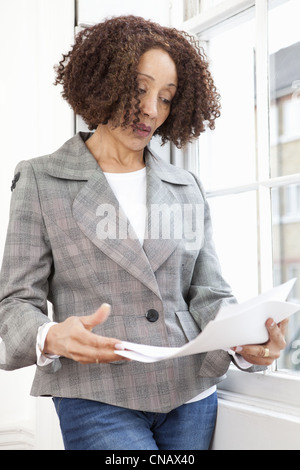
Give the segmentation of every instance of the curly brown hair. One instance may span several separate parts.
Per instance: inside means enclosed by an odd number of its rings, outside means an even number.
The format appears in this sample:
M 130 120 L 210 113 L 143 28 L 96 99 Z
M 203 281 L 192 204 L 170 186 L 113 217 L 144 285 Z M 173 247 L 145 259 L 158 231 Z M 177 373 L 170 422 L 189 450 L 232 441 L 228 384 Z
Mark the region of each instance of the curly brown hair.
M 139 121 L 140 104 L 137 81 L 137 69 L 141 56 L 151 48 L 160 48 L 166 51 L 176 64 L 178 79 L 178 89 L 172 103 L 170 113 L 166 121 L 156 130 L 156 134 L 160 135 L 163 143 L 170 141 L 180 148 L 205 131 L 206 125 L 212 130 L 215 126 L 215 120 L 220 114 L 220 98 L 214 84 L 205 53 L 195 38 L 183 31 L 179 31 L 174 28 L 168 28 L 136 16 L 123 16 L 110 19 L 85 29 L 78 34 L 73 47 L 62 59 L 56 67 L 56 84 L 63 85 L 62 97 L 68 102 L 75 112 L 83 118 L 90 130 L 96 129 L 99 124 L 107 124 L 109 119 L 117 126 L 125 127 L 131 124 L 134 110 L 134 124 Z

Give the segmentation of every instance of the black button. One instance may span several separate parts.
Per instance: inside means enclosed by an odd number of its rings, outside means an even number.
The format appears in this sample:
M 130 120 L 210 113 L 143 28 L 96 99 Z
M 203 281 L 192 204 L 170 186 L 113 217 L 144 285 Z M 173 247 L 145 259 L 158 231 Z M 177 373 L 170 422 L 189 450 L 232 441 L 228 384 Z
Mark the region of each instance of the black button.
M 155 322 L 157 321 L 159 317 L 159 313 L 154 309 L 150 309 L 146 314 L 146 317 L 149 322 Z
M 20 172 L 18 172 L 15 176 L 13 180 L 12 179 L 11 191 L 13 191 L 15 189 L 16 185 L 20 178 Z

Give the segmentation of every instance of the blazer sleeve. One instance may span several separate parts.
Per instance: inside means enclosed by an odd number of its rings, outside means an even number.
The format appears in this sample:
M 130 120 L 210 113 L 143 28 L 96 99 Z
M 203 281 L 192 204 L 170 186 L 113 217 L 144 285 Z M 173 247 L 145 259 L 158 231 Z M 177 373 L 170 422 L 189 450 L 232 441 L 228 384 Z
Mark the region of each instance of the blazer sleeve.
M 49 320 L 47 314 L 48 280 L 52 270 L 52 257 L 51 248 L 44 225 L 35 174 L 30 161 L 23 161 L 17 166 L 16 171 L 15 183 L 12 187 L 13 192 L 10 207 L 10 215 L 0 277 L 0 336 L 2 340 L 0 344 L 0 368 L 6 370 L 12 370 L 28 366 L 36 363 L 36 340 L 38 328 Z

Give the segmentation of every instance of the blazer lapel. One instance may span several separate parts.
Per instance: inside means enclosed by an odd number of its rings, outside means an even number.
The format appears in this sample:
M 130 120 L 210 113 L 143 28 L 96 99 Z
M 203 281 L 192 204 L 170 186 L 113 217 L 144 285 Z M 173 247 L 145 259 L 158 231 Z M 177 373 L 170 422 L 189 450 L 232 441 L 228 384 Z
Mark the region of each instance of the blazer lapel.
M 184 173 L 179 169 L 164 162 L 155 155 L 151 155 L 148 151 L 146 158 L 147 168 L 147 211 L 148 217 L 144 245 L 144 249 L 148 259 L 154 272 L 163 264 L 174 251 L 182 239 L 182 222 L 183 220 L 182 203 L 176 196 L 176 187 L 191 184 L 188 173 Z M 173 186 L 174 190 L 169 189 Z
M 161 180 L 157 174 L 150 169 L 147 173 L 147 217 L 145 238 L 143 247 L 153 270 L 155 272 L 173 252 L 180 241 L 172 237 L 173 231 L 173 215 L 171 212 L 178 202 L 166 187 L 165 183 Z
M 47 173 L 55 177 L 63 179 L 87 181 L 99 165 L 84 143 L 91 134 L 92 133 L 78 133 L 68 141 L 58 150 L 49 156 L 47 167 Z

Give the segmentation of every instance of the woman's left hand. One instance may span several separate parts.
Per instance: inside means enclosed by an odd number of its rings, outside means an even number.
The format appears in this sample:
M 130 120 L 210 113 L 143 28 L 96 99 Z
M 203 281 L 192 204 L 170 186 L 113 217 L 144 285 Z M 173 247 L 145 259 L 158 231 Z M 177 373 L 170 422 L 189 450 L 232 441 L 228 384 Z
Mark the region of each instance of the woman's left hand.
M 288 320 L 285 320 L 277 325 L 273 320 L 274 319 L 270 319 L 265 323 L 269 333 L 269 341 L 262 345 L 248 345 L 232 348 L 235 352 L 239 354 L 248 362 L 255 365 L 266 366 L 270 366 L 274 361 L 280 357 L 281 350 L 285 349 L 286 345 L 285 337 L 286 329 L 288 324 Z

